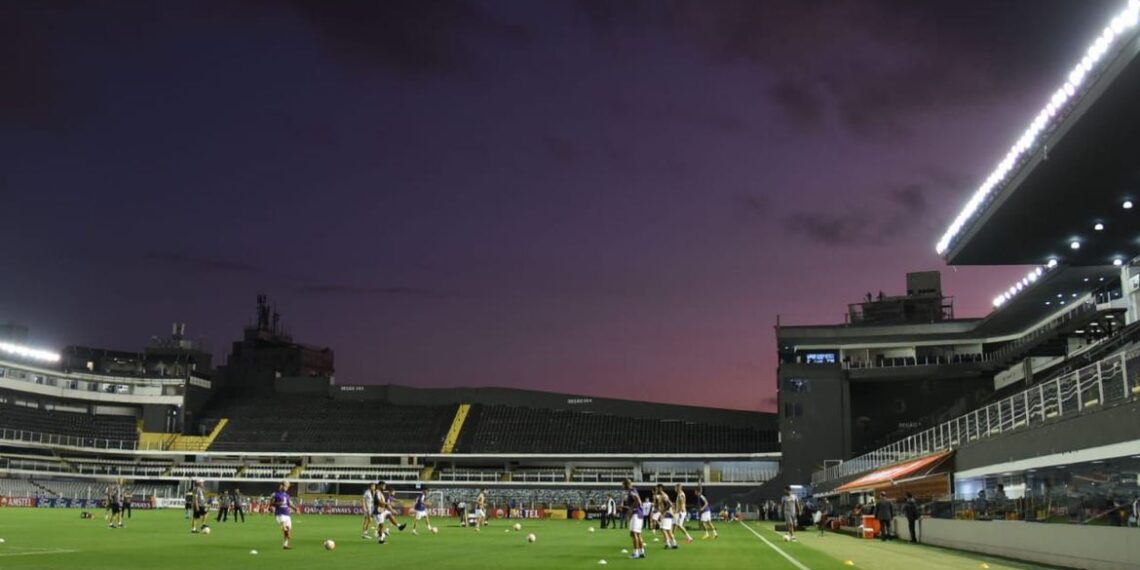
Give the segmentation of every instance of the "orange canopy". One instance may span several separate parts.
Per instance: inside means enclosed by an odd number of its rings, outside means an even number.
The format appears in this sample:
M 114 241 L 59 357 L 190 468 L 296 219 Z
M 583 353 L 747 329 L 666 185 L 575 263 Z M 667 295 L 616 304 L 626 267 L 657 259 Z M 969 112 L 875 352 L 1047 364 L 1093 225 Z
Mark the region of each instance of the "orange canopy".
M 932 455 L 883 468 L 840 486 L 834 492 L 851 492 L 859 490 L 865 490 L 887 485 L 897 480 L 912 476 L 924 470 L 932 469 L 953 452 L 946 451 Z

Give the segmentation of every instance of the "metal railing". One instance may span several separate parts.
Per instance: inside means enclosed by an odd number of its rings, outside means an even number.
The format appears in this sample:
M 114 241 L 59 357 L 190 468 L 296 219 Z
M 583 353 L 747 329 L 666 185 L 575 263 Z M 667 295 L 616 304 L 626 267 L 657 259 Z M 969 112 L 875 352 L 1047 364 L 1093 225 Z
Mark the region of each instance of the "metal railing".
M 137 450 L 161 451 L 165 448 L 159 443 L 152 445 L 146 445 L 134 440 L 121 440 L 87 437 L 72 436 L 4 428 L 0 428 L 0 441 L 33 443 L 45 446 L 64 447 L 105 450 Z
M 1101 408 L 1108 404 L 1140 398 L 1140 348 L 1133 348 L 1038 385 L 898 441 L 892 444 L 834 466 L 815 472 L 811 478 L 814 485 L 866 472 L 880 467 L 942 451 L 952 450 L 966 443 L 1020 429 L 1035 427 L 1060 417 L 1068 417 Z

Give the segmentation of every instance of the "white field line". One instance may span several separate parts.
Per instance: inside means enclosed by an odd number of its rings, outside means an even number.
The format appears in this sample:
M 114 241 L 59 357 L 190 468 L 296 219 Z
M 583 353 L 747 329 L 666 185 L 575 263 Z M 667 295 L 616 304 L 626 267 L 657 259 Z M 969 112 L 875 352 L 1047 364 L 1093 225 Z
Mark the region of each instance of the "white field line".
M 742 521 L 741 522 L 742 525 L 753 534 L 800 570 L 810 570 L 809 568 L 788 554 L 783 550 L 771 542 L 766 538 Z

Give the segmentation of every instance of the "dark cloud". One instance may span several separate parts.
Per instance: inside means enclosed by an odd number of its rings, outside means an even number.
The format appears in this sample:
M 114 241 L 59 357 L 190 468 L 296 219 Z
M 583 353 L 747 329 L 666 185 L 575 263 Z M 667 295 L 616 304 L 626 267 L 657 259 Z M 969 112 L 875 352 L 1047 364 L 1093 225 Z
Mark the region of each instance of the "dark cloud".
M 739 209 L 752 219 L 766 219 L 770 211 L 768 199 L 763 196 L 752 194 L 742 194 L 734 195 L 733 199 Z
M 875 232 L 869 230 L 868 221 L 863 212 L 851 211 L 837 213 L 802 211 L 796 211 L 786 216 L 783 221 L 783 227 L 790 233 L 825 246 L 839 246 L 866 245 Z
M 143 256 L 146 261 L 180 266 L 180 267 L 203 271 L 216 272 L 251 273 L 260 273 L 262 270 L 250 264 L 197 256 L 180 252 L 164 251 L 150 251 Z
M 924 2 L 901 0 L 842 0 L 827 2 L 795 0 L 721 0 L 713 3 L 701 0 L 628 0 L 621 2 L 582 0 L 577 5 L 600 35 L 620 37 L 627 28 L 654 26 L 704 52 L 713 62 L 753 63 L 774 80 L 766 95 L 799 126 L 813 126 L 824 117 L 829 104 L 839 122 L 857 136 L 894 140 L 907 138 L 909 120 L 933 109 L 970 106 L 1041 89 L 1041 85 L 1025 83 L 1054 74 L 1059 81 L 1085 45 L 1073 37 L 1072 29 L 1098 31 L 1108 13 L 1120 6 L 1116 1 L 1019 0 L 967 3 L 939 0 Z
M 926 210 L 927 206 L 927 194 L 928 190 L 925 185 L 916 183 L 909 183 L 893 189 L 889 193 L 889 199 L 900 206 L 905 213 L 910 214 L 918 214 Z
M 438 296 L 437 292 L 419 288 L 400 286 L 379 287 L 373 286 L 363 286 L 347 284 L 337 284 L 319 284 L 300 287 L 299 291 L 303 293 L 326 296 L 399 296 L 403 297 L 416 296 Z
M 673 101 L 663 97 L 634 101 L 625 97 L 618 96 L 608 100 L 604 104 L 609 113 L 616 118 L 627 121 L 639 121 L 652 124 L 658 124 L 664 121 L 682 123 L 719 132 L 733 134 L 746 130 L 748 125 L 743 117 L 718 109 L 712 109 L 689 103 Z
M 799 125 L 815 127 L 822 122 L 825 109 L 825 102 L 810 84 L 791 80 L 780 80 L 770 87 L 767 94 L 777 107 Z
M 466 0 L 290 0 L 286 4 L 310 26 L 327 52 L 343 62 L 355 65 L 384 67 L 408 75 L 419 75 L 449 72 L 466 68 L 472 64 L 471 37 L 482 36 L 515 43 L 529 41 L 529 34 L 524 28 L 498 21 L 474 2 Z
M 938 209 L 931 206 L 941 194 L 950 194 L 960 189 L 945 184 L 948 179 L 934 174 L 920 180 L 904 183 L 878 191 L 860 192 L 859 195 L 873 197 L 858 204 L 840 204 L 841 211 L 818 211 L 796 210 L 782 217 L 782 225 L 786 231 L 823 246 L 883 246 L 894 244 L 916 233 L 940 227 L 946 222 L 940 217 Z

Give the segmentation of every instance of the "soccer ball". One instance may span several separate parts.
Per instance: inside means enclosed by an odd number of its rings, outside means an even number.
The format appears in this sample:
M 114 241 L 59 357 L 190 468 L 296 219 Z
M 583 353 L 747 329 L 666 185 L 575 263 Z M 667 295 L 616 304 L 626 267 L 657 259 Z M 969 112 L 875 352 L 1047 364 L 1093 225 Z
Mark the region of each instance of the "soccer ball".
M 204 534 L 208 535 L 212 532 L 210 527 L 206 526 L 205 526 L 201 529 L 201 533 Z
M 513 529 L 516 531 L 520 531 L 522 527 L 520 523 L 516 523 L 513 525 Z
M 791 537 L 789 534 L 785 534 L 784 536 L 783 534 L 783 538 L 786 542 L 790 542 L 791 541 Z
M 434 534 L 438 534 L 439 530 L 439 528 L 434 526 L 430 528 L 430 532 Z
M 251 550 L 250 553 L 252 555 L 257 555 L 258 553 L 258 551 L 256 550 Z
M 336 547 L 336 542 L 331 539 L 326 539 L 328 540 L 324 541 L 323 545 L 325 549 L 330 551 L 335 549 Z
M 529 534 L 528 534 L 526 538 L 528 543 L 533 543 L 535 542 L 537 538 L 535 534 L 531 533 Z
M 592 527 L 588 527 L 588 532 L 592 533 L 595 532 L 595 528 L 591 526 Z

